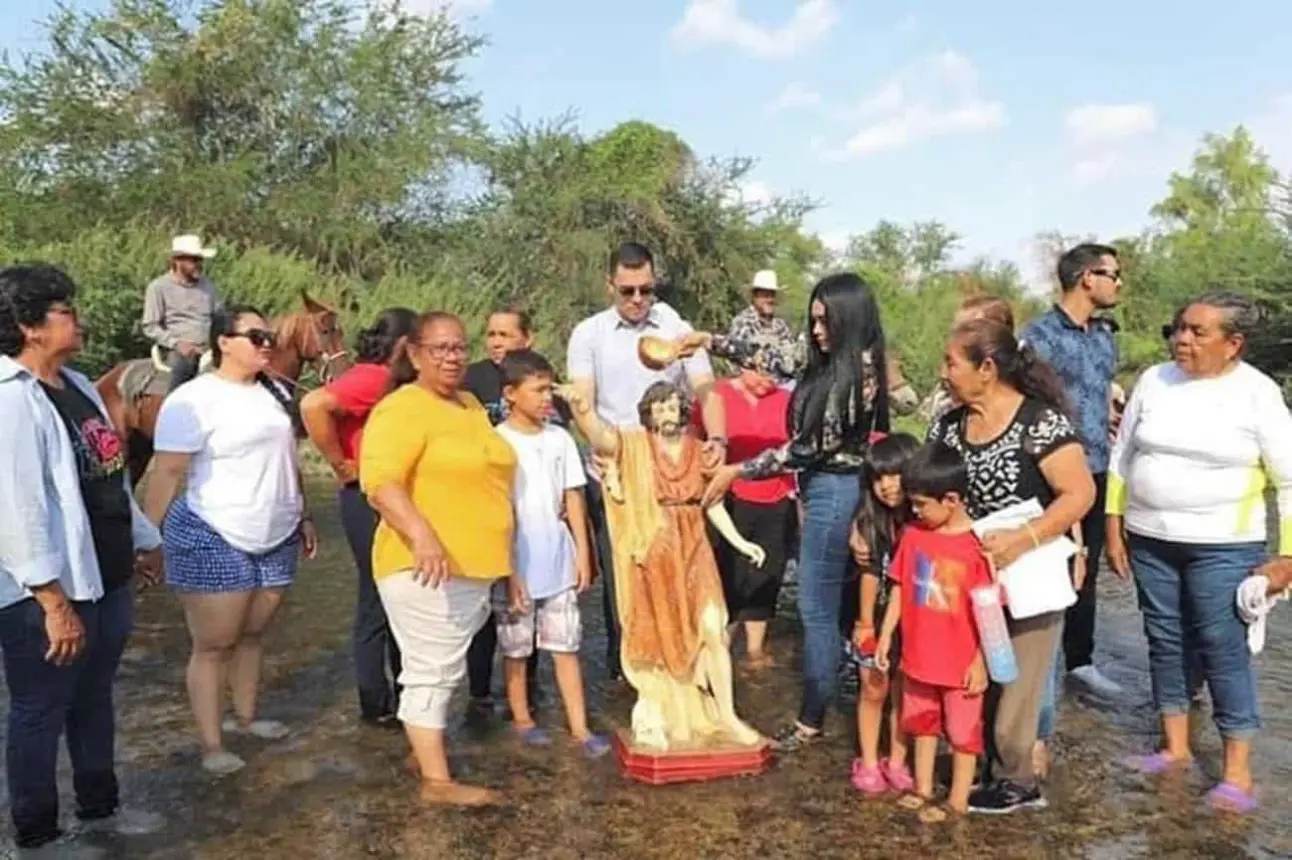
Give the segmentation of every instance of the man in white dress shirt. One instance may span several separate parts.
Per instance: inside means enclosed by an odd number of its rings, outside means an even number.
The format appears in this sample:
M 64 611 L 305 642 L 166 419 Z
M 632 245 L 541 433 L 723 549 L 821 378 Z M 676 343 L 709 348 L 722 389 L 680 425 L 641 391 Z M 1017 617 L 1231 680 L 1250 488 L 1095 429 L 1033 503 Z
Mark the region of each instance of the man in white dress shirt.
M 637 342 L 646 333 L 671 341 L 693 330 L 672 307 L 656 300 L 657 282 L 651 251 L 637 242 L 624 242 L 610 255 L 607 284 L 611 307 L 581 321 L 573 330 L 567 348 L 567 378 L 604 421 L 615 426 L 639 427 L 638 403 L 648 386 L 662 379 L 678 384 L 698 399 L 708 441 L 704 449 L 705 465 L 710 468 L 726 461 L 725 421 L 721 400 L 714 392 L 714 376 L 707 354 L 702 351 L 658 371 L 645 367 L 638 358 Z M 619 624 L 615 609 L 610 547 L 596 470 L 588 486 L 589 514 L 593 523 L 602 578 L 607 632 L 607 667 L 612 678 L 620 677 Z

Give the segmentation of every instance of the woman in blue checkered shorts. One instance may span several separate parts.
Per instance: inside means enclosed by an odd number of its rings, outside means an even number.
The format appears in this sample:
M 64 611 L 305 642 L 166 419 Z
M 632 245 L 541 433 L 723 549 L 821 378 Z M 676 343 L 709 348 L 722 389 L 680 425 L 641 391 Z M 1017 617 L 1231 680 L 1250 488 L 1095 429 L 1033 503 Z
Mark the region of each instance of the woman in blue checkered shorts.
M 289 395 L 265 375 L 277 341 L 262 315 L 250 307 L 233 307 L 214 316 L 210 344 L 215 370 L 180 386 L 162 405 L 155 434 L 156 457 L 147 500 L 148 515 L 162 526 L 167 583 L 180 595 L 193 644 L 186 681 L 203 751 L 202 766 L 210 772 L 227 775 L 245 766 L 243 760 L 223 748 L 223 732 L 242 733 L 269 739 L 284 737 L 288 729 L 277 721 L 255 719 L 262 655 L 261 637 L 293 581 L 299 556 L 314 557 L 317 536 L 304 508 Z M 234 719 L 223 721 L 223 688 L 232 688 Z M 180 478 L 186 479 L 185 492 L 176 499 Z

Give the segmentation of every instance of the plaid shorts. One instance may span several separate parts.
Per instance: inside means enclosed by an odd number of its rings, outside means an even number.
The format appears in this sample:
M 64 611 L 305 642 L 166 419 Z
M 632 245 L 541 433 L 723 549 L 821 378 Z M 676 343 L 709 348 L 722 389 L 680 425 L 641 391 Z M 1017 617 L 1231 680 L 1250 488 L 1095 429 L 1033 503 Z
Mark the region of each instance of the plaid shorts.
M 296 533 L 277 547 L 262 554 L 251 554 L 231 546 L 207 523 L 193 512 L 182 496 L 172 504 L 163 524 L 163 551 L 167 586 L 179 591 L 203 593 L 227 593 L 269 588 L 283 588 L 292 585 L 300 556 L 300 535 Z
M 556 653 L 577 653 L 581 645 L 582 625 L 577 592 L 571 588 L 550 597 L 531 601 L 528 612 L 514 613 L 507 608 L 505 582 L 500 582 L 495 590 L 495 614 L 499 644 L 504 656 L 510 659 L 527 659 L 535 649 Z

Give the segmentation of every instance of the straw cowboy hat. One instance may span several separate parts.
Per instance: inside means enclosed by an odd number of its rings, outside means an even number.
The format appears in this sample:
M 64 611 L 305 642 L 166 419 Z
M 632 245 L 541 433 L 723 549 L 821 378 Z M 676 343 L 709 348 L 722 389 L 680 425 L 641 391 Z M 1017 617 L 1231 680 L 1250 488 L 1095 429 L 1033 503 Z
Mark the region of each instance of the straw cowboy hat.
M 753 290 L 759 290 L 779 292 L 779 285 L 776 272 L 772 270 L 760 270 L 754 276 L 750 288 Z
M 204 247 L 198 235 L 187 234 L 174 237 L 171 246 L 171 257 L 187 257 L 209 259 L 216 255 L 215 249 Z

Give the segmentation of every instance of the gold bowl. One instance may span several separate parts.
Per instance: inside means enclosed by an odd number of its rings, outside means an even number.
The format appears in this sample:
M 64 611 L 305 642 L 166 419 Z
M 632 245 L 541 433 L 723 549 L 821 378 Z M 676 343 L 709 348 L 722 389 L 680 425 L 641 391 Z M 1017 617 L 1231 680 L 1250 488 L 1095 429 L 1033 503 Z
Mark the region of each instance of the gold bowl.
M 651 335 L 644 335 L 638 340 L 637 350 L 639 359 L 644 366 L 653 370 L 659 370 L 663 369 L 676 360 L 678 351 L 676 344 L 672 341 Z

